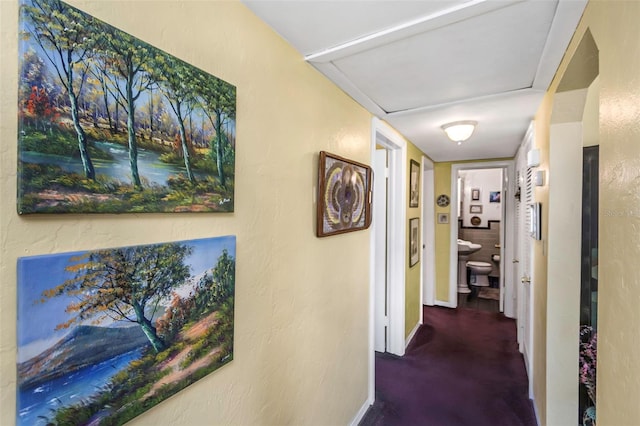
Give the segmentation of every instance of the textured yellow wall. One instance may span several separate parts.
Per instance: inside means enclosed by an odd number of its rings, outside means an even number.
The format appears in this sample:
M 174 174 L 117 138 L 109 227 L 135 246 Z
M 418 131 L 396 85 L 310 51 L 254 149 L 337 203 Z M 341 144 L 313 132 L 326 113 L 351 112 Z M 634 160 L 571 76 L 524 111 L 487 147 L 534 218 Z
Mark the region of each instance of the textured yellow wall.
M 640 1 L 594 1 L 589 4 L 583 25 L 589 26 L 599 50 L 600 66 L 600 158 L 599 287 L 598 328 L 599 334 L 597 392 L 598 425 L 637 425 L 640 420 L 640 405 L 637 400 L 640 393 L 640 364 L 637 359 L 640 346 L 640 269 L 637 262 L 640 257 L 640 142 L 640 32 Z
M 420 279 L 422 260 L 417 263 L 413 267 L 409 267 L 410 262 L 409 243 L 410 234 L 409 219 L 414 218 L 420 218 L 423 200 L 422 175 L 423 171 L 421 169 L 420 176 L 420 202 L 418 207 L 408 207 L 408 200 L 407 203 L 407 243 L 406 256 L 407 260 L 406 264 L 405 285 L 405 337 L 408 337 L 419 321 L 422 303 L 420 299 Z M 410 199 L 410 190 L 409 186 L 410 178 L 410 161 L 414 160 L 422 167 L 422 158 L 423 154 L 416 146 L 407 141 L 407 200 Z M 423 230 L 420 228 L 420 235 L 423 236 Z M 422 253 L 421 245 L 420 247 L 420 253 Z
M 542 153 L 544 167 L 548 166 L 548 125 L 553 94 L 586 30 L 591 31 L 599 51 L 600 71 L 598 82 L 600 89 L 599 100 L 600 184 L 598 334 L 597 420 L 600 425 L 637 425 L 640 413 L 637 397 L 640 392 L 640 365 L 637 361 L 637 352 L 640 347 L 640 309 L 640 271 L 636 265 L 640 255 L 640 193 L 638 189 L 638 177 L 640 173 L 640 120 L 640 29 L 637 24 L 640 14 L 640 2 L 591 0 L 588 4 L 580 24 L 536 119 L 539 119 L 537 141 Z M 549 403 L 545 389 L 553 386 L 553 377 L 545 378 L 544 365 L 554 362 L 552 353 L 546 355 L 546 335 L 538 330 L 535 334 L 536 402 L 541 425 L 552 424 L 547 420 L 545 405 Z M 546 328 L 545 315 L 557 315 L 547 311 L 546 282 L 535 293 L 536 329 Z M 546 261 L 542 257 L 536 263 L 536 273 L 546 274 Z M 554 238 L 547 231 L 543 224 L 543 238 Z
M 159 1 L 71 1 L 91 14 L 237 86 L 236 212 L 232 214 L 152 214 L 40 216 L 19 217 L 16 213 L 17 1 L 0 1 L 1 60 L 0 79 L 0 283 L 0 421 L 2 425 L 15 424 L 16 260 L 19 256 L 237 234 L 235 352 L 234 361 L 132 421 L 131 425 L 271 424 L 347 424 L 367 398 L 369 230 L 321 239 L 314 237 L 315 216 L 314 191 L 316 183 L 318 151 L 324 150 L 370 164 L 370 114 L 303 61 L 302 57 L 238 2 Z
M 450 225 L 451 221 L 457 219 L 451 215 L 451 205 L 444 207 L 440 207 L 435 203 L 435 248 L 436 270 L 436 288 L 435 295 L 436 301 L 453 302 L 449 300 L 450 260 L 450 234 L 451 230 Z M 451 170 L 452 162 L 434 163 L 434 189 L 436 200 L 439 195 L 444 194 L 451 197 Z M 449 213 L 449 224 L 438 224 L 438 213 Z M 454 212 L 453 215 L 458 214 Z
M 534 280 L 531 285 L 533 302 L 533 322 L 532 327 L 534 352 L 533 361 L 534 383 L 533 381 L 534 400 L 539 421 L 541 425 L 546 425 L 546 382 L 547 306 L 547 260 L 544 248 L 548 237 L 548 218 L 549 202 L 548 185 L 536 187 L 534 191 L 535 200 L 542 204 L 541 229 L 542 240 L 533 242 L 533 274 Z M 543 100 L 535 118 L 535 139 L 534 144 L 540 151 L 540 166 L 536 169 L 544 171 L 547 176 L 549 172 L 549 129 L 553 98 L 551 94 L 546 94 Z

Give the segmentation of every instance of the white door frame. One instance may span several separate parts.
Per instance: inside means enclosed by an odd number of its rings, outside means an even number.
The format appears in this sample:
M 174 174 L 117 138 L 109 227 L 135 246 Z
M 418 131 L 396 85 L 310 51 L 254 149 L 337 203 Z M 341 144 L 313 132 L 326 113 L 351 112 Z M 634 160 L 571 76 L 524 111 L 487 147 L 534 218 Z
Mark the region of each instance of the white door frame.
M 434 202 L 435 198 L 434 177 L 434 162 L 423 155 L 422 160 L 422 225 L 421 223 L 423 247 L 422 252 L 421 295 L 420 299 L 422 304 L 430 306 L 435 306 L 435 217 L 435 211 Z M 420 323 L 423 324 L 423 310 L 421 307 L 420 312 Z
M 388 168 L 387 161 L 388 149 L 376 149 L 372 160 L 373 172 L 373 186 L 372 223 L 378 224 L 372 230 L 375 236 L 374 264 L 375 268 L 374 278 L 375 282 L 374 321 L 374 348 L 376 352 L 386 352 L 389 335 L 387 311 L 388 307 L 388 257 L 387 242 L 389 238 L 387 226 L 387 219 L 389 206 L 387 194 Z
M 405 347 L 404 329 L 405 325 L 405 294 L 406 236 L 406 211 L 407 193 L 406 189 L 407 173 L 407 148 L 405 140 L 392 128 L 386 123 L 375 116 L 372 120 L 371 149 L 371 158 L 375 156 L 376 145 L 381 146 L 388 150 L 389 180 L 388 202 L 390 207 L 388 213 L 389 238 L 387 245 L 389 254 L 388 263 L 388 274 L 389 278 L 388 287 L 388 316 L 389 320 L 387 352 L 400 356 L 404 355 Z M 374 344 L 375 280 L 375 231 L 376 223 L 372 223 L 373 230 L 370 234 L 370 254 L 369 347 L 369 386 L 368 399 L 372 404 L 375 399 L 375 355 Z
M 459 202 L 458 197 L 458 172 L 462 170 L 504 168 L 506 177 L 503 189 L 503 200 L 505 204 L 505 213 L 504 218 L 501 222 L 500 251 L 500 271 L 501 305 L 504 299 L 503 310 L 506 317 L 515 318 L 515 304 L 512 296 L 515 289 L 513 277 L 513 271 L 511 267 L 505 267 L 505 259 L 513 259 L 514 248 L 511 242 L 511 237 L 505 239 L 506 230 L 514 233 L 514 215 L 515 203 L 513 195 L 510 190 L 511 184 L 514 180 L 514 160 L 510 160 L 453 164 L 451 170 L 451 189 L 450 204 L 453 208 L 450 223 L 450 258 L 449 307 L 457 308 L 457 295 L 458 255 L 457 250 L 458 228 L 458 220 L 454 215 Z M 504 295 L 508 296 L 503 299 Z
M 526 166 L 526 156 L 530 147 L 527 143 L 527 135 L 519 147 L 515 157 L 516 171 L 520 171 L 519 182 L 516 183 L 520 189 L 520 204 L 515 207 L 519 209 L 517 223 L 514 224 L 514 231 L 512 240 L 515 248 L 512 266 L 514 276 L 516 280 L 522 279 L 522 257 L 523 250 L 522 246 L 527 236 L 524 231 L 524 227 L 526 211 L 526 177 L 524 173 Z M 523 285 L 522 281 L 520 285 L 516 284 L 517 316 L 516 314 L 517 338 L 520 353 L 524 353 L 524 319 L 524 304 Z M 529 360 L 525 359 L 525 363 Z
M 535 126 L 532 120 L 516 155 L 516 167 L 523 166 L 519 184 L 521 187 L 520 222 L 515 224 L 513 228 L 515 230 L 512 240 L 514 244 L 514 259 L 516 267 L 511 269 L 514 274 L 514 284 L 516 288 L 517 300 L 517 310 L 516 319 L 519 350 L 523 355 L 526 369 L 529 380 L 529 397 L 533 399 L 534 370 L 533 357 L 533 328 L 534 324 L 533 293 L 530 286 L 535 282 L 533 263 L 533 241 L 525 228 L 529 206 L 527 204 L 526 194 L 527 190 L 527 171 L 529 167 L 527 163 L 527 156 L 529 151 L 534 148 L 535 138 Z M 533 201 L 535 202 L 535 190 L 531 188 L 534 195 Z M 528 278 L 529 283 L 521 281 Z M 527 250 L 525 245 L 530 245 Z
M 549 136 L 549 164 L 548 175 L 557 177 L 552 186 L 545 182 L 548 187 L 547 233 L 546 248 L 547 280 L 546 303 L 546 342 L 547 360 L 554 359 L 552 363 L 547 361 L 547 407 L 553 410 L 547 418 L 555 424 L 575 423 L 578 412 L 578 381 L 573 373 L 579 369 L 577 353 L 579 344 L 581 275 L 581 252 L 582 230 L 580 218 L 582 213 L 582 197 L 583 175 L 582 165 L 584 142 L 584 112 L 588 89 L 579 89 L 555 94 Z M 570 110 L 576 112 L 570 117 L 554 112 Z

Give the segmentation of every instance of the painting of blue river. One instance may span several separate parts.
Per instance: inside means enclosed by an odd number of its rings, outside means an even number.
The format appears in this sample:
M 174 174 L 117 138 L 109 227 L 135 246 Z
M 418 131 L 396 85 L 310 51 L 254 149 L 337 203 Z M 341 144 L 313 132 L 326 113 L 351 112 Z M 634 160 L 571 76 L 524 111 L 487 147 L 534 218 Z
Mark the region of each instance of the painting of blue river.
M 18 214 L 45 213 L 86 213 L 233 212 L 234 198 L 236 135 L 236 86 L 217 77 L 59 0 L 19 0 L 20 8 L 19 21 L 17 110 L 18 128 Z M 106 156 L 97 150 L 108 151 L 112 156 Z M 168 177 L 177 175 L 175 179 L 167 183 Z
M 73 426 L 97 426 L 101 423 L 123 424 L 189 385 L 233 360 L 233 313 L 235 270 L 235 235 L 200 239 L 23 257 L 17 260 L 18 287 L 16 425 L 23 426 L 58 424 Z
M 112 157 L 112 160 L 94 160 L 94 164 L 97 174 L 107 176 L 125 183 L 130 184 L 131 180 L 128 150 L 125 146 L 111 142 L 94 142 L 95 147 L 107 153 Z M 160 162 L 160 153 L 149 150 L 138 148 L 138 168 L 141 178 L 150 185 L 167 186 L 168 177 L 186 173 L 185 168 L 177 165 Z M 82 164 L 78 159 L 74 158 L 28 151 L 20 151 L 20 159 L 25 162 L 30 163 L 57 165 L 67 172 L 82 173 Z M 196 178 L 204 178 L 205 174 L 194 172 Z
M 138 359 L 141 355 L 141 350 L 139 349 L 118 356 L 41 384 L 35 387 L 19 391 L 17 424 L 22 426 L 45 426 L 52 420 L 57 409 L 66 406 L 79 403 L 100 391 L 116 373 L 127 367 L 131 361 Z

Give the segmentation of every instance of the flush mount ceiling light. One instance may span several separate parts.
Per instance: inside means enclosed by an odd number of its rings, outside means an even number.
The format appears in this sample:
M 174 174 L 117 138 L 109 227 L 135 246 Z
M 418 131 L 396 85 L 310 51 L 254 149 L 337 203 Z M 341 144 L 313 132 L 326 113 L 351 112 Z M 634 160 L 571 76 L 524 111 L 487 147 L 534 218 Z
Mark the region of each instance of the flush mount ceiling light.
M 459 145 L 470 137 L 474 131 L 477 121 L 458 121 L 456 122 L 448 123 L 441 126 L 442 130 L 448 135 L 449 139 L 455 142 Z

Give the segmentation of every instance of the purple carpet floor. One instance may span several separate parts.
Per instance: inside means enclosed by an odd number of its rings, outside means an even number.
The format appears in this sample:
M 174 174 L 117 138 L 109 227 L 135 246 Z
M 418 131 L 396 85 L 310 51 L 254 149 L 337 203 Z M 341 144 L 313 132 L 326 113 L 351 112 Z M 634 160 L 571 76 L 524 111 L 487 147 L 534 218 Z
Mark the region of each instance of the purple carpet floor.
M 436 307 L 424 307 L 424 323 L 418 330 L 403 357 L 376 353 L 376 400 L 359 425 L 364 426 L 422 425 L 430 426 L 533 426 L 537 424 L 531 401 L 528 397 L 528 383 L 523 359 L 517 348 L 515 321 L 500 314 L 464 309 L 452 309 Z

